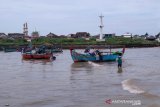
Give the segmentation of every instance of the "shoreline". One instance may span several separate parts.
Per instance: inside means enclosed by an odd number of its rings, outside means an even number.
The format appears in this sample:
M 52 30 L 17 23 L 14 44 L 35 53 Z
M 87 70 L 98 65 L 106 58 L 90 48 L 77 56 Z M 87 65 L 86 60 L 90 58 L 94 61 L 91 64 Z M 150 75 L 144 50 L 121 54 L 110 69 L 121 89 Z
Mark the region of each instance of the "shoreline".
M 152 44 L 154 45 L 149 44 L 135 45 L 137 44 L 131 45 L 132 44 L 126 45 L 113 45 L 99 44 L 91 45 L 83 44 L 79 45 L 75 44 L 55 44 L 52 46 L 46 46 L 49 47 L 55 47 L 64 49 L 68 49 L 72 48 L 77 49 L 84 49 L 88 47 L 100 49 L 104 49 L 117 48 L 124 48 L 122 47 L 131 48 L 146 48 L 155 47 L 159 47 L 159 45 Z M 29 46 L 27 45 L 18 45 L 20 46 L 12 45 L 0 45 L 0 51 L 3 51 L 3 48 L 11 48 L 18 49 L 23 48 Z M 44 44 L 41 44 L 37 45 L 33 45 L 33 47 L 37 46 L 36 47 L 43 45 Z
M 65 46 L 67 45 L 62 45 L 62 49 L 68 49 L 72 48 L 79 49 L 84 49 L 90 46 L 90 47 L 94 48 L 103 49 L 118 48 L 124 48 L 122 47 L 131 48 L 143 48 L 156 47 L 160 47 L 156 45 L 140 45 L 142 46 L 136 45 L 71 45 Z

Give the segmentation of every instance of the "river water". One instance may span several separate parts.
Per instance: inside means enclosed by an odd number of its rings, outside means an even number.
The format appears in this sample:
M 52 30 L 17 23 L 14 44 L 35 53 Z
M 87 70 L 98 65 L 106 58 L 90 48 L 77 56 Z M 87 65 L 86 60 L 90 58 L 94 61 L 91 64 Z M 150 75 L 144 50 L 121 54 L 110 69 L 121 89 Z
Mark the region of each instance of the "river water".
M 123 65 L 122 69 L 117 69 L 117 62 L 99 63 L 88 62 L 78 63 L 73 63 L 70 55 L 69 50 L 64 50 L 63 54 L 56 54 L 56 60 L 52 61 L 42 60 L 21 60 L 21 53 L 15 52 L 8 53 L 0 52 L 0 107 L 6 107 L 4 106 L 15 107 L 160 107 L 160 48 L 158 47 L 156 48 L 138 48 L 126 49 L 125 55 L 123 57 Z

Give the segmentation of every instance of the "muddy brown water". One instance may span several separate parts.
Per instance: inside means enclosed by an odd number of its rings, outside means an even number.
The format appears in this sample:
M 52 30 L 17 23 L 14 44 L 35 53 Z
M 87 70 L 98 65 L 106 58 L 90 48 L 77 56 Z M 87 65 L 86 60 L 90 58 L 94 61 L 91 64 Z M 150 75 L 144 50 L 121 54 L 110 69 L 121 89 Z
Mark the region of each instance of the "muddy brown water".
M 122 69 L 117 69 L 117 62 L 99 63 L 88 62 L 78 63 L 73 63 L 73 62 L 70 56 L 69 50 L 64 50 L 63 54 L 56 54 L 56 61 L 38 60 L 21 60 L 21 53 L 15 52 L 8 53 L 0 52 L 0 107 L 7 107 L 5 106 L 14 107 L 135 107 L 160 107 L 160 48 L 156 48 L 138 48 L 126 49 L 126 52 L 123 58 L 123 65 Z M 132 103 L 122 102 L 125 101 L 140 101 L 140 104 L 136 105 L 132 105 Z M 112 101 L 111 104 L 105 102 L 110 99 Z M 77 50 L 81 52 L 83 50 Z

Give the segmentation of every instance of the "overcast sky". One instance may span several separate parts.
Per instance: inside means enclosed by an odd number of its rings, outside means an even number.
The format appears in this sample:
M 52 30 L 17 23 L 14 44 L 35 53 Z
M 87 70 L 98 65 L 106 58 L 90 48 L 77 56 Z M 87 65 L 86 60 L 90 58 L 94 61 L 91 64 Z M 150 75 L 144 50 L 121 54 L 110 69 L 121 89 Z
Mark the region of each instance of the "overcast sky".
M 51 32 L 59 35 L 64 34 L 66 35 L 71 33 L 82 32 L 88 32 L 92 34 L 92 35 L 99 34 L 99 29 L 98 27 L 100 23 L 99 15 L 102 14 L 104 15 L 104 33 L 115 33 L 118 35 L 128 32 L 135 34 L 143 34 L 147 32 L 152 35 L 157 34 L 160 30 L 160 0 L 0 0 L 1 5 L 0 6 L 0 32 L 6 32 L 4 33 L 15 32 L 22 32 L 23 23 L 28 22 L 29 29 L 29 33 L 35 30 L 39 31 L 41 35 L 45 35 Z

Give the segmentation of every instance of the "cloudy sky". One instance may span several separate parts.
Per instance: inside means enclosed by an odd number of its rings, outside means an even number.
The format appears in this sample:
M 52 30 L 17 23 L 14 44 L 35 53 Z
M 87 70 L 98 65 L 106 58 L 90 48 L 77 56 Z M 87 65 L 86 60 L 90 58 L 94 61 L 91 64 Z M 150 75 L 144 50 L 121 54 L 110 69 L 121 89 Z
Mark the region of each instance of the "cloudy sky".
M 83 32 L 83 31 L 91 33 L 92 35 L 99 34 L 99 29 L 98 27 L 100 23 L 99 15 L 102 14 L 104 15 L 104 33 L 116 33 L 118 36 L 126 32 L 130 32 L 134 34 L 143 34 L 147 32 L 152 35 L 157 34 L 160 30 L 160 0 L 0 0 L 1 5 L 0 6 L 0 32 L 6 32 L 4 33 L 15 32 L 22 32 L 23 23 L 28 22 L 29 29 L 29 33 L 35 30 L 39 31 L 41 35 L 45 35 L 51 32 L 59 35 L 63 34 L 67 34 L 79 32 Z

